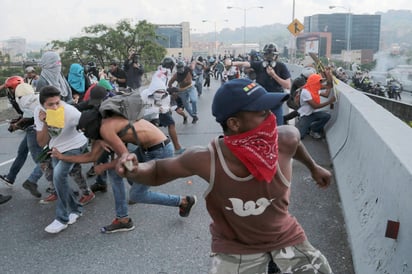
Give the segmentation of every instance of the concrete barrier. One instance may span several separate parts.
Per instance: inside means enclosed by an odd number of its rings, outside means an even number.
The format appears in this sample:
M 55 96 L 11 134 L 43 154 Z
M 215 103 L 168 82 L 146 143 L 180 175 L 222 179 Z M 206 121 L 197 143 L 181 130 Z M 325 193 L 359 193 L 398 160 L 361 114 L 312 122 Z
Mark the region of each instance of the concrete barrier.
M 410 201 L 412 197 L 412 129 L 389 112 L 362 93 L 355 90 L 345 84 L 341 83 L 337 85 L 339 100 L 335 105 L 331 121 L 326 130 L 328 144 L 334 167 L 335 175 L 342 202 L 356 273 L 412 273 L 412 257 L 410 253 L 412 242 L 412 207 Z M 385 237 L 388 221 L 394 221 L 400 224 L 397 239 Z

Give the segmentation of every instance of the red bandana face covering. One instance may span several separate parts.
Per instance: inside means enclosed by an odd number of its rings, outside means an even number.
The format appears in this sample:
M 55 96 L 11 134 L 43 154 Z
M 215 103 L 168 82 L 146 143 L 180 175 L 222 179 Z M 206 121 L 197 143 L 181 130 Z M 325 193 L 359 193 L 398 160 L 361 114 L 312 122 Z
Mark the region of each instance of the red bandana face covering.
M 275 175 L 278 161 L 278 144 L 277 142 L 278 138 L 275 115 L 271 113 L 259 126 L 252 130 L 240 134 L 229 136 L 224 136 L 224 142 L 229 149 L 246 167 L 249 171 L 257 180 L 262 181 L 271 182 L 274 175 Z

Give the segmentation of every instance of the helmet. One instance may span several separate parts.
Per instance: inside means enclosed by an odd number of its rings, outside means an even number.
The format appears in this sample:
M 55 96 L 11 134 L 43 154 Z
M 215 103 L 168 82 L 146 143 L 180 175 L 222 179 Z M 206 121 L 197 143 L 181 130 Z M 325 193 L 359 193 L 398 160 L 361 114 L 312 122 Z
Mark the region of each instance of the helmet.
M 22 77 L 18 76 L 12 76 L 8 78 L 7 78 L 5 82 L 5 88 L 9 88 L 15 90 L 18 85 L 22 83 L 24 83 L 24 79 Z
M 169 68 L 170 70 L 174 70 L 173 69 L 175 65 L 175 64 L 174 60 L 170 57 L 165 57 L 162 61 L 162 67 L 167 68 Z
M 35 72 L 35 70 L 33 66 L 29 66 L 25 68 L 25 71 L 26 73 Z
M 302 75 L 306 78 L 307 78 L 311 75 L 316 73 L 316 70 L 312 67 L 304 67 L 301 72 Z
M 263 51 L 264 55 L 271 54 L 277 55 L 279 54 L 278 47 L 276 44 L 272 43 L 268 44 L 266 44 L 263 49 Z
M 92 61 L 91 61 L 86 64 L 90 67 L 88 68 L 96 68 L 96 63 Z
M 184 70 L 184 66 L 185 66 L 184 62 L 180 61 L 179 61 L 176 66 L 177 72 L 182 73 Z

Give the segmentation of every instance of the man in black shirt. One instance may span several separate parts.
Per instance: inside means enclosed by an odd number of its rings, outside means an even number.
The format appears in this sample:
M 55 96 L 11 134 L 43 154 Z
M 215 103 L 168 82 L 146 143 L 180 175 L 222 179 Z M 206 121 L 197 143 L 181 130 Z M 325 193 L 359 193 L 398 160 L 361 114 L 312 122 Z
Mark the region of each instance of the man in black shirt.
M 109 78 L 110 82 L 117 86 L 121 88 L 125 88 L 127 87 L 126 83 L 127 79 L 126 72 L 119 67 L 117 62 L 116 61 L 112 61 L 110 64 Z
M 291 75 L 288 69 L 284 63 L 277 61 L 279 53 L 277 45 L 271 43 L 266 45 L 263 50 L 263 60 L 253 61 L 250 62 L 246 61 L 237 61 L 233 62 L 229 59 L 225 59 L 225 65 L 230 66 L 232 65 L 247 68 L 251 68 L 255 71 L 256 75 L 256 82 L 265 88 L 269 92 L 284 92 L 284 89 L 291 89 Z M 283 125 L 283 112 L 282 107 L 278 107 L 277 109 L 273 109 L 272 112 L 276 115 L 277 125 Z
M 144 71 L 143 66 L 139 63 L 138 56 L 135 50 L 133 48 L 129 53 L 129 57 L 125 60 L 124 65 L 124 69 L 126 73 L 126 85 L 132 89 L 137 89 L 141 86 L 142 78 Z

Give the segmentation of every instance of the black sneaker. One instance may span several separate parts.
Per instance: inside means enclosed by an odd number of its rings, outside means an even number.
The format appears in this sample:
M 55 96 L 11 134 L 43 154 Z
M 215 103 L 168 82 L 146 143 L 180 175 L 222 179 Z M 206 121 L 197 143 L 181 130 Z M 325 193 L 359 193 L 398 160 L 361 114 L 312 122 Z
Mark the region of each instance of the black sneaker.
M 128 219 L 130 220 L 126 223 L 124 223 L 120 222 L 118 218 L 115 218 L 112 223 L 109 225 L 101 228 L 101 233 L 112 233 L 119 232 L 130 231 L 134 229 L 135 227 L 133 223 L 131 218 Z
M 53 187 L 48 187 L 46 190 L 47 193 L 51 194 L 55 193 L 55 188 Z
M 0 175 L 0 179 L 9 187 L 12 187 L 14 183 L 14 181 L 9 180 L 6 175 Z
M 31 194 L 36 197 L 39 198 L 41 197 L 41 193 L 37 190 L 38 185 L 27 180 L 23 183 L 22 187 L 29 191 L 30 191 Z
M 104 185 L 96 182 L 95 184 L 94 182 L 94 184 L 90 186 L 91 191 L 95 193 L 100 191 L 101 192 L 107 192 L 107 185 Z
M 197 202 L 197 198 L 194 194 L 194 196 L 186 196 L 187 204 L 185 205 L 180 205 L 179 208 L 179 215 L 182 217 L 188 217 L 192 208 Z
M 12 197 L 13 196 L 8 195 L 4 195 L 0 194 L 0 204 L 3 204 L 9 201 Z
M 199 120 L 197 116 L 194 116 L 192 122 L 192 124 L 196 124 L 198 120 Z
M 183 124 L 187 124 L 187 117 L 184 117 L 183 120 Z

